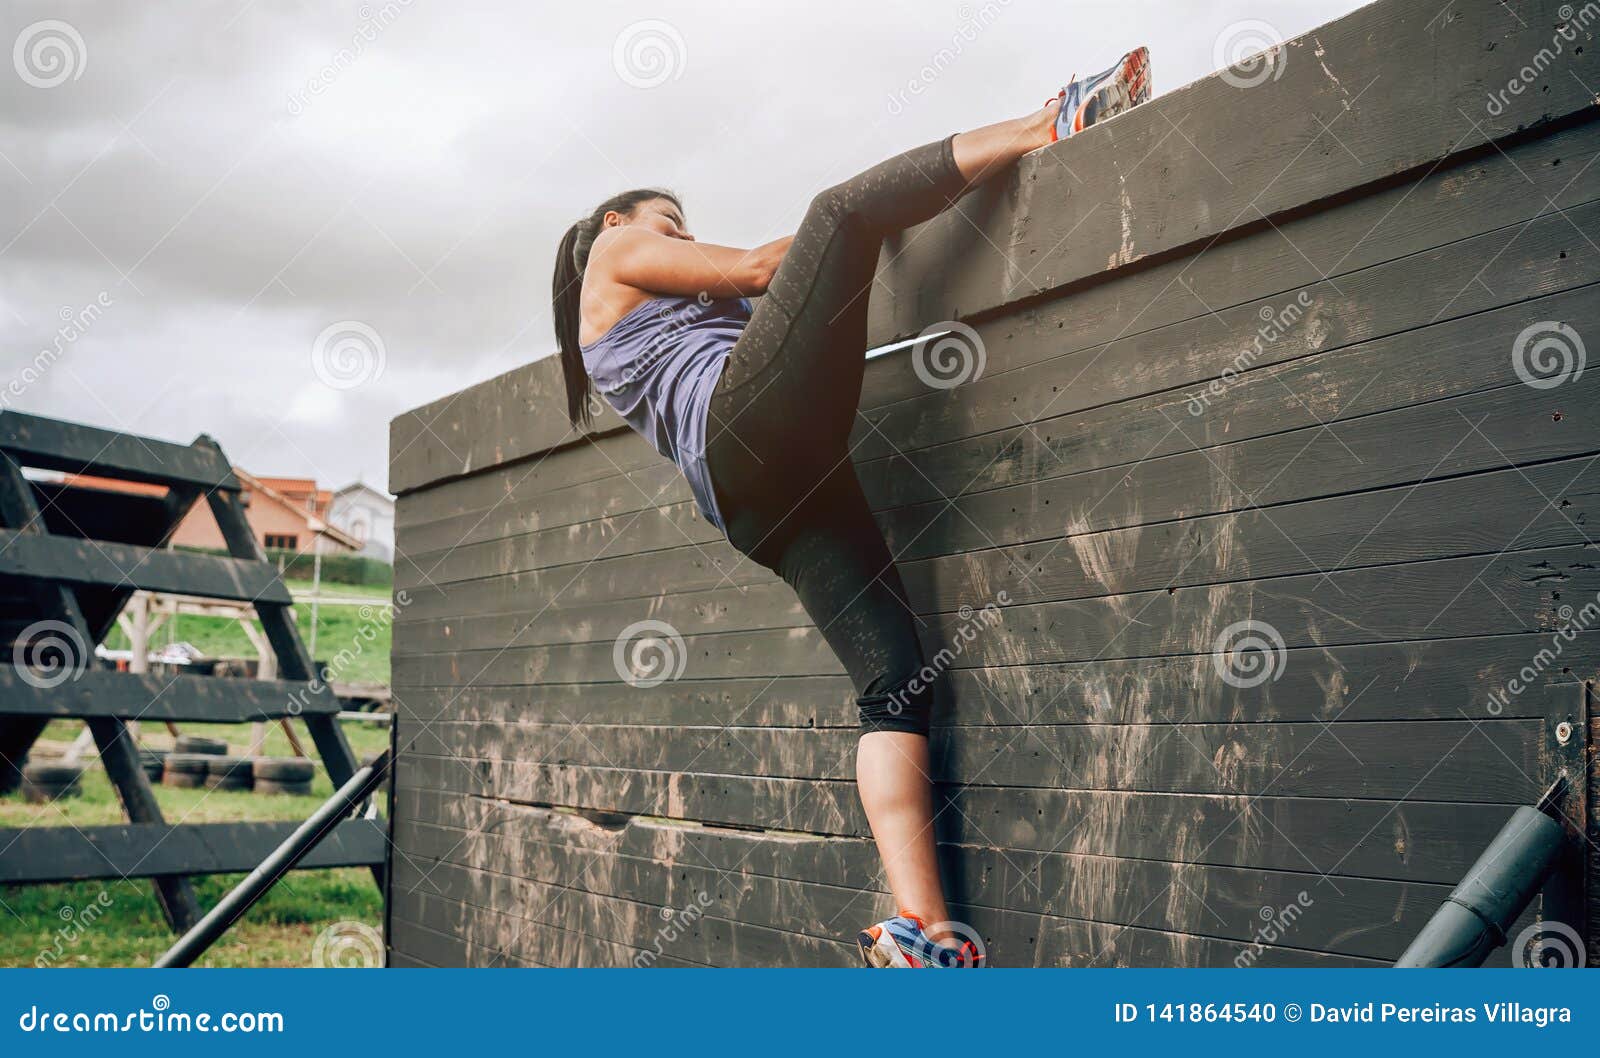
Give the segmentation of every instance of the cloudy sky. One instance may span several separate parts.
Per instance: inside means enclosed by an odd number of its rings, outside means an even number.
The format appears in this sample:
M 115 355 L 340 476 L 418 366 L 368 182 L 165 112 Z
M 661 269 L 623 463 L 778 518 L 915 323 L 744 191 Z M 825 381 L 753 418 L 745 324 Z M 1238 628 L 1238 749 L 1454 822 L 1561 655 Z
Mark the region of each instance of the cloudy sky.
M 399 412 L 552 352 L 548 292 L 553 251 L 563 229 L 605 195 L 630 185 L 667 185 L 683 194 L 691 227 L 701 239 L 748 246 L 791 230 L 813 192 L 900 149 L 1036 107 L 1073 73 L 1100 68 L 1138 42 L 1151 46 L 1157 92 L 1169 91 L 1272 39 L 1292 36 L 1361 6 L 1359 0 L 820 0 L 550 4 L 402 0 L 67 2 L 7 0 L 0 10 L 0 41 L 11 44 L 11 68 L 0 67 L 0 393 L 3 406 L 186 442 L 202 431 L 218 437 L 234 462 L 258 474 L 315 476 L 327 485 L 386 482 L 388 421 Z

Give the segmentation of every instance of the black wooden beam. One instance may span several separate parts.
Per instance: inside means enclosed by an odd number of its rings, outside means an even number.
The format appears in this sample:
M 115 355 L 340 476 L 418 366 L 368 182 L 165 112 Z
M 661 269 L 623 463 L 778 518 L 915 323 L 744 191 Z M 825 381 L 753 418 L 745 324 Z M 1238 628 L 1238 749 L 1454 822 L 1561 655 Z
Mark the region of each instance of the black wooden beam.
M 335 714 L 342 703 L 326 684 L 311 681 L 253 680 L 194 675 L 135 674 L 95 669 L 85 671 L 54 686 L 40 687 L 24 678 L 8 660 L 0 661 L 0 714 L 43 718 L 106 717 L 150 721 L 193 721 L 215 723 L 243 723 L 289 716 Z
M 70 583 L 201 596 L 209 598 L 289 604 L 293 598 L 270 564 L 219 556 L 172 551 L 84 539 L 0 530 L 0 575 L 66 581 Z
M 301 824 L 295 821 L 194 824 L 140 824 L 78 828 L 50 826 L 0 831 L 0 884 L 27 884 L 99 879 L 138 878 L 248 872 L 259 866 L 263 859 Z M 383 822 L 358 818 L 338 824 L 297 867 L 301 869 L 374 865 L 383 863 L 387 841 Z
M 207 488 L 237 490 L 240 484 L 218 449 L 174 444 L 120 432 L 10 411 L 0 412 L 0 449 L 9 453 L 22 465 L 75 473 L 86 473 L 142 482 L 168 485 L 187 484 Z

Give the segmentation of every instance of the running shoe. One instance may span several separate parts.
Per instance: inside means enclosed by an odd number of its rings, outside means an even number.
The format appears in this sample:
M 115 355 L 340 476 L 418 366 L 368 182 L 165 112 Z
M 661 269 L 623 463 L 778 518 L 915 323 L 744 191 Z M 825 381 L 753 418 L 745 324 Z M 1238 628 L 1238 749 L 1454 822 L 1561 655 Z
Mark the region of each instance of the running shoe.
M 856 940 L 865 966 L 872 968 L 979 968 L 983 966 L 983 955 L 969 939 L 956 948 L 941 945 L 928 938 L 925 924 L 920 917 L 903 909 L 898 915 L 860 931 Z
M 1113 67 L 1089 77 L 1074 80 L 1060 95 L 1062 106 L 1052 133 L 1052 140 L 1063 139 L 1147 101 L 1152 93 L 1148 48 L 1141 47 L 1123 56 Z

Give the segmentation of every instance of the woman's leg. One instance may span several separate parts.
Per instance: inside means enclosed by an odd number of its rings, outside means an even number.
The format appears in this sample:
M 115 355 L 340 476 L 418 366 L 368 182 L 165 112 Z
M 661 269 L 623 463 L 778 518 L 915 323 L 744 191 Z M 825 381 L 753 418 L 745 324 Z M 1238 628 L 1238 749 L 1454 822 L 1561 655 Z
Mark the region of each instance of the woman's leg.
M 931 679 L 903 584 L 847 458 L 841 460 L 820 486 L 788 515 L 792 525 L 773 567 L 791 587 L 850 676 L 857 691 L 862 731 L 856 758 L 857 789 L 882 859 L 888 884 L 900 907 L 911 909 L 931 924 L 948 919 L 936 855 L 927 727 L 932 697 Z
M 726 366 L 711 407 L 708 438 L 732 429 L 756 457 L 757 476 L 764 477 L 762 451 L 792 452 L 798 444 L 830 450 L 848 438 L 858 404 L 864 367 L 868 300 L 883 239 L 891 233 L 932 218 L 973 187 L 1048 141 L 1057 108 L 1053 102 L 1035 114 L 964 133 L 903 153 L 819 194 L 812 202 L 790 248 Z
M 856 689 L 863 732 L 857 755 L 858 790 L 897 901 L 932 923 L 948 919 L 937 866 L 927 736 L 932 700 L 915 623 L 897 571 L 856 479 L 847 444 L 859 400 L 864 364 L 867 301 L 884 236 L 934 216 L 971 187 L 1047 141 L 1056 108 L 1050 105 L 1036 115 L 962 134 L 900 155 L 816 197 L 783 263 L 735 348 L 711 401 L 706 455 L 727 533 L 736 548 L 784 577 L 845 667 Z

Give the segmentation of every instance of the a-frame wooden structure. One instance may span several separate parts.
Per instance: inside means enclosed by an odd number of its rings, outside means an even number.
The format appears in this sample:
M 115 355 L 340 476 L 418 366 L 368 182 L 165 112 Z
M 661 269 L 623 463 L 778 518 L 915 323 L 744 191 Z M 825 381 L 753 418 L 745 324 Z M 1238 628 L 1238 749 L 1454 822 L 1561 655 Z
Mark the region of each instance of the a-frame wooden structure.
M 176 930 L 188 929 L 201 916 L 188 876 L 251 870 L 294 827 L 293 823 L 182 824 L 165 822 L 126 725 L 128 721 L 248 722 L 294 715 L 304 720 L 336 789 L 354 773 L 358 764 L 337 723 L 338 701 L 327 685 L 314 679 L 313 665 L 291 616 L 292 598 L 254 538 L 246 519 L 238 481 L 217 443 L 203 434 L 189 446 L 7 411 L 0 413 L 0 792 L 15 786 L 29 749 L 51 718 L 83 718 L 91 728 L 102 763 L 129 817 L 129 825 L 85 828 L 50 826 L 0 831 L 0 883 L 13 884 L 100 878 L 152 877 L 167 921 Z M 278 680 L 265 681 L 124 673 L 105 668 L 93 654 L 131 594 L 138 589 L 252 602 L 278 661 Z M 368 865 L 382 878 L 386 835 L 377 821 L 358 819 L 341 823 L 301 866 Z M 181 520 L 203 496 L 233 557 L 171 552 L 163 548 Z M 142 495 L 27 479 L 23 467 L 164 485 L 166 495 Z

